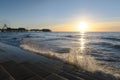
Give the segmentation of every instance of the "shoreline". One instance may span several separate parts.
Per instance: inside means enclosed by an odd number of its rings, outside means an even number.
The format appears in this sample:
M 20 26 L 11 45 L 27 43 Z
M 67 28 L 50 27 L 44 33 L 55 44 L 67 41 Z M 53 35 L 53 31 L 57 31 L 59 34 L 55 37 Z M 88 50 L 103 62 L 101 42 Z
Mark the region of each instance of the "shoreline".
M 2 63 L 7 61 L 11 61 L 11 60 L 16 62 L 19 63 L 29 62 L 30 63 L 37 64 L 42 63 L 40 64 L 46 65 L 46 63 L 48 67 L 48 64 L 50 68 L 51 67 L 56 68 L 59 73 L 59 69 L 61 73 L 61 71 L 64 67 L 64 71 L 62 72 L 66 71 L 65 72 L 67 71 L 67 73 L 73 74 L 73 73 L 77 75 L 74 76 L 78 77 L 80 77 L 76 74 L 76 72 L 81 74 L 85 77 L 83 78 L 87 78 L 84 80 L 88 80 L 89 76 L 91 78 L 93 78 L 93 80 L 101 80 L 101 77 L 99 76 L 103 76 L 102 80 L 108 79 L 111 80 L 118 80 L 120 79 L 115 79 L 115 77 L 109 74 L 104 74 L 101 72 L 97 72 L 93 73 L 86 71 L 85 71 L 81 69 L 82 70 L 74 69 L 76 68 L 72 65 L 67 64 L 58 59 L 55 58 L 54 60 L 53 56 L 51 60 L 51 57 L 47 57 L 46 55 L 42 55 L 40 54 L 34 53 L 24 50 L 21 49 L 13 46 L 2 43 L 0 43 L 1 47 L 0 45 L 0 54 L 1 52 L 0 57 L 0 62 Z M 55 72 L 53 71 L 55 70 L 51 71 L 51 72 Z

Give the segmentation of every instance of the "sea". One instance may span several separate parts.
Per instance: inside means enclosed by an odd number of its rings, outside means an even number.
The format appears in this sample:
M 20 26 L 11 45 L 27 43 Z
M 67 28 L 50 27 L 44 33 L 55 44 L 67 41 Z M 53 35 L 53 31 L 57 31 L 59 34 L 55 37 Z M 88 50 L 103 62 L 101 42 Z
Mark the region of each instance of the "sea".
M 120 32 L 88 32 L 84 33 L 76 32 L 0 32 L 0 42 L 10 45 L 18 47 L 24 50 L 26 50 L 32 52 L 36 54 L 39 54 L 47 56 L 51 58 L 59 59 L 67 63 L 71 63 L 70 64 L 92 72 L 97 71 L 103 71 L 103 72 L 112 74 L 118 76 L 120 76 Z

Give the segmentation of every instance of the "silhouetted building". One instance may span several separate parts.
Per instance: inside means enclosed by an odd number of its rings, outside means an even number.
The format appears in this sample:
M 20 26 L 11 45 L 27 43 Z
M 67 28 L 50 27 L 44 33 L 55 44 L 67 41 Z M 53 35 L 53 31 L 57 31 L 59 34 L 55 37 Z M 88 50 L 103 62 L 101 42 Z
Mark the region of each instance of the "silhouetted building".
M 32 29 L 29 31 L 36 32 L 40 32 L 42 30 L 38 29 Z
M 28 31 L 24 28 L 18 28 L 18 31 L 23 32 Z
M 51 30 L 49 29 L 43 29 L 40 31 L 45 32 L 51 32 Z
M 23 32 L 28 31 L 24 28 L 9 28 L 5 29 L 2 29 L 1 32 Z
M 3 28 L 1 29 L 1 33 L 2 32 L 6 31 L 7 27 L 8 29 L 7 24 L 4 24 Z
M 36 32 L 51 32 L 51 30 L 49 29 L 32 29 L 29 31 Z
M 27 29 L 23 28 L 13 28 L 7 27 L 7 25 L 5 23 L 3 27 L 0 31 L 3 32 L 28 32 L 28 31 Z M 29 30 L 30 31 L 35 32 L 51 32 L 51 30 L 49 29 L 33 29 Z
M 11 28 L 6 26 L 8 25 L 4 24 L 3 29 L 2 27 L 1 32 L 23 32 L 28 31 L 24 28 Z

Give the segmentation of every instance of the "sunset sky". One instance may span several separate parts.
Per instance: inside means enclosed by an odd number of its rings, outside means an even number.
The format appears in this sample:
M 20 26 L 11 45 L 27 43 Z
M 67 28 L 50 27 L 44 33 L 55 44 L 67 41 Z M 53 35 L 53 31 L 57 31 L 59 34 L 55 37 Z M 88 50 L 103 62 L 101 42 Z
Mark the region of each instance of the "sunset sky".
M 99 31 L 106 32 L 110 31 L 115 32 L 117 31 L 120 32 L 120 0 L 0 0 L 0 24 L 5 23 L 6 23 L 13 27 L 23 27 L 31 29 L 32 28 L 40 28 L 38 29 L 45 28 L 49 28 L 53 30 L 54 31 L 63 31 L 61 32 L 68 31 L 81 31 L 78 29 L 79 23 L 85 21 L 88 26 L 87 30 L 85 31 L 95 31 L 95 32 Z

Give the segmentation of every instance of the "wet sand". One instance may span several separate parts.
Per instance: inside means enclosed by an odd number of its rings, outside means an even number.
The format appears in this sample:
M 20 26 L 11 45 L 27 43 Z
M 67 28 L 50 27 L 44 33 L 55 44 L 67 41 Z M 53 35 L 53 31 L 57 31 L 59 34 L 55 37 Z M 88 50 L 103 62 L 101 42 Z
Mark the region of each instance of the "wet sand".
M 85 71 L 81 69 L 75 69 L 75 67 L 71 65 L 65 64 L 65 63 L 61 61 L 48 58 L 44 56 L 40 55 L 30 52 L 26 51 L 16 47 L 1 43 L 0 44 L 0 80 L 120 80 L 109 74 L 107 74 L 97 71 L 93 73 L 86 71 Z

